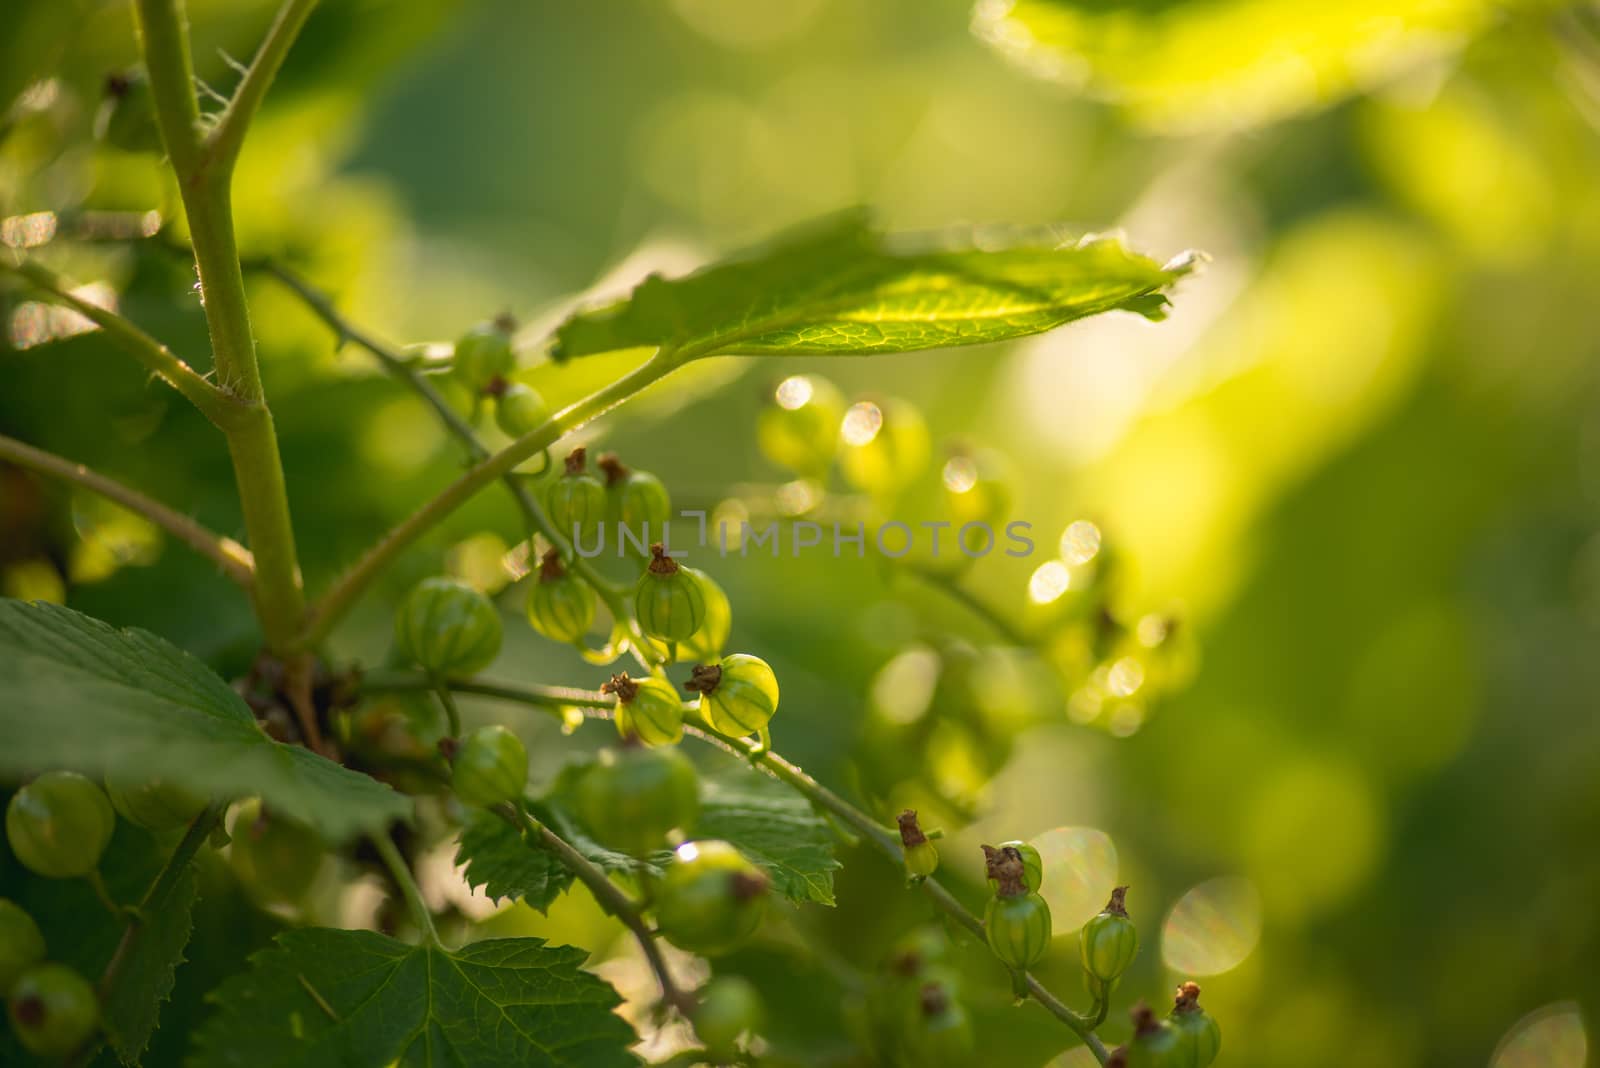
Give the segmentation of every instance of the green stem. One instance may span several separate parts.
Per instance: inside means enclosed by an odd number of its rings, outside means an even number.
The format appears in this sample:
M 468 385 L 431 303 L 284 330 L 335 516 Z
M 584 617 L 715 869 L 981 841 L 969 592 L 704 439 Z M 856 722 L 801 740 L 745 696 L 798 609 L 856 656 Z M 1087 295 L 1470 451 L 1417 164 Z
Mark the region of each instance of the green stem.
M 449 686 L 442 677 L 437 677 L 432 680 L 432 687 L 445 711 L 449 730 L 451 738 L 459 738 L 461 734 L 461 719 Z
M 371 841 L 401 890 L 414 921 L 429 945 L 441 945 L 430 910 L 425 901 L 410 869 L 386 831 L 370 835 Z
M 233 540 L 213 532 L 189 517 L 89 468 L 0 434 L 0 458 L 32 470 L 71 482 L 102 496 L 143 517 L 217 564 L 226 576 L 247 590 L 253 586 L 253 560 L 248 550 Z
M 242 147 L 246 132 L 265 95 L 317 0 L 286 0 L 222 115 L 206 139 L 203 165 L 219 172 L 230 172 Z
M 627 375 L 567 408 L 540 426 L 473 467 L 416 512 L 392 529 L 328 590 L 314 608 L 298 642 L 304 648 L 322 641 L 369 584 L 407 547 L 486 486 L 514 469 L 518 464 L 549 447 L 566 434 L 620 404 L 674 370 L 679 363 L 663 350 Z

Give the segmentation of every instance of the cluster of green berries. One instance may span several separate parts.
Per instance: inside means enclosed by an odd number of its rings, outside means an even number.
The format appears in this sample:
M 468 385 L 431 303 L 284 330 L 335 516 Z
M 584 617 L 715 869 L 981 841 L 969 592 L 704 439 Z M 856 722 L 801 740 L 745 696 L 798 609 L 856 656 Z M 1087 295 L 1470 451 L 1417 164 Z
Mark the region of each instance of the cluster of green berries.
M 977 1062 L 975 1030 L 962 996 L 963 974 L 946 962 L 949 944 L 942 931 L 930 928 L 913 931 L 894 945 L 883 973 L 868 988 L 867 994 L 847 1020 L 875 1055 L 874 1062 L 928 1068 L 967 1068 Z
M 1221 1035 L 1219 1025 L 1199 1004 L 1200 987 L 1192 982 L 1185 982 L 1178 988 L 1173 1009 L 1165 1020 L 1158 1019 L 1154 1012 L 1142 1003 L 1132 1011 L 1134 1034 L 1131 1041 L 1113 1052 L 1107 1062 L 1109 1068 L 1205 1068 L 1214 1062 L 1221 1048 Z

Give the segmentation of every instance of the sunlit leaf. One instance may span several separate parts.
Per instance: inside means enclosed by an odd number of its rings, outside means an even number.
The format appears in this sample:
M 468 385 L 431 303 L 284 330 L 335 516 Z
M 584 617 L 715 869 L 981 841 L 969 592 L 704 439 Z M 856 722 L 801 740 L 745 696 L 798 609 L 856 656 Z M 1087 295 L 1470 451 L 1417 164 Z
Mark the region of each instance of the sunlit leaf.
M 565 358 L 642 347 L 668 346 L 684 357 L 717 354 L 865 354 L 899 352 L 991 342 L 1038 333 L 1086 316 L 1121 309 L 1159 320 L 1167 307 L 1166 291 L 1190 266 L 1186 257 L 1165 268 L 1109 239 L 1065 241 L 1036 234 L 1013 241 L 997 238 L 979 242 L 885 236 L 869 226 L 863 214 L 851 213 L 778 240 L 774 244 L 671 281 L 652 274 L 623 302 L 573 315 L 557 330 L 556 357 Z

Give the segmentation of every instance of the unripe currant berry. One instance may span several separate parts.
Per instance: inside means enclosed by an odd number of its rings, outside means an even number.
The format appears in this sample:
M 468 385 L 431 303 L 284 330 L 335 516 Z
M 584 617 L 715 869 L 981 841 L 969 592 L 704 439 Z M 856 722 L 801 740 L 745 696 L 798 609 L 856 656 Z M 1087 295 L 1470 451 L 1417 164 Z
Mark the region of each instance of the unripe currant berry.
M 868 493 L 880 496 L 891 494 L 908 484 L 926 465 L 930 448 L 927 427 L 919 411 L 907 401 L 886 398 L 880 402 L 862 401 L 852 406 L 843 418 L 840 434 L 844 446 L 841 455 L 842 472 L 850 484 Z
M 460 741 L 456 749 L 452 767 L 452 786 L 458 797 L 467 804 L 487 808 L 504 802 L 518 800 L 522 797 L 528 778 L 528 756 L 522 741 L 506 727 L 496 724 L 478 728 Z
M 1030 892 L 1038 892 L 1042 885 L 1042 860 L 1037 849 L 1025 842 L 1014 840 L 1001 843 L 998 847 L 984 847 L 986 862 L 986 874 L 993 893 L 998 889 L 999 877 L 996 867 L 1012 857 L 1021 864 L 1023 886 Z
M 956 993 L 949 984 L 935 980 L 923 983 L 918 990 L 905 1030 L 904 1044 L 913 1064 L 921 1068 L 967 1068 L 974 1063 L 975 1041 L 972 1024 Z
M 9 802 L 6 813 L 6 832 L 11 849 L 19 861 L 33 873 L 50 878 L 67 878 L 87 875 L 95 870 L 115 828 L 115 814 L 102 788 L 75 772 L 57 771 L 42 774 L 19 790 Z
M 803 476 L 816 477 L 826 472 L 838 449 L 839 427 L 844 411 L 843 397 L 831 382 L 816 375 L 797 375 L 783 380 L 774 391 L 773 402 L 760 412 L 757 427 L 757 443 L 764 456 L 776 465 L 790 469 Z
M 657 543 L 651 546 L 652 559 L 637 584 L 635 596 L 636 615 L 641 628 L 650 637 L 673 643 L 690 639 L 706 620 L 707 610 L 705 592 L 695 574 L 667 555 L 663 544 Z
M 758 736 L 762 750 L 771 746 L 768 725 L 779 705 L 779 688 L 774 672 L 764 660 L 748 654 L 732 654 L 711 665 L 696 665 L 685 688 L 701 694 L 699 705 L 700 716 L 717 732 L 734 737 Z
M 543 557 L 538 576 L 529 594 L 527 613 L 530 624 L 540 634 L 555 641 L 576 642 L 587 632 L 596 614 L 596 595 L 590 586 L 567 571 L 562 565 L 558 551 L 552 548 Z
M 1185 982 L 1178 988 L 1173 1009 L 1167 1021 L 1177 1037 L 1178 1055 L 1171 1061 L 1175 1068 L 1205 1068 L 1215 1061 L 1221 1049 L 1221 1036 L 1219 1024 L 1199 1005 L 1200 987 L 1192 982 Z
M 607 501 L 605 489 L 600 480 L 587 471 L 587 450 L 580 447 L 573 450 L 565 459 L 565 473 L 551 483 L 546 493 L 546 506 L 554 525 L 564 538 L 577 538 L 592 533 L 605 520 Z
M 462 677 L 474 674 L 488 666 L 498 654 L 502 640 L 502 627 L 499 614 L 492 602 L 481 592 L 450 578 L 435 577 L 424 580 L 415 587 L 403 603 L 396 617 L 396 638 L 400 651 L 431 674 L 443 677 Z
M 91 984 L 81 975 L 65 965 L 48 963 L 29 969 L 13 985 L 8 997 L 8 1011 L 14 1035 L 27 1050 L 41 1057 L 66 1058 L 85 1045 L 97 1029 L 100 1017 L 99 1001 Z
M 680 948 L 703 955 L 715 955 L 732 950 L 749 938 L 760 924 L 765 911 L 770 879 L 726 841 L 702 840 L 680 845 L 659 886 L 656 901 L 657 923 L 664 937 Z
M 28 913 L 10 899 L 0 898 L 0 997 L 7 993 L 25 971 L 45 958 L 46 943 L 36 923 Z
M 1085 924 L 1080 934 L 1080 947 L 1083 966 L 1092 978 L 1106 984 L 1114 983 L 1133 962 L 1138 950 L 1138 937 L 1136 928 L 1126 912 L 1125 904 L 1126 886 L 1114 889 L 1105 909 Z
M 985 926 L 988 943 L 999 959 L 1013 969 L 1028 970 L 1044 958 L 1049 949 L 1052 935 L 1052 925 L 1049 907 L 1040 895 L 1023 890 L 1011 896 L 1001 894 L 990 899 L 985 916 Z
M 578 785 L 577 796 L 580 815 L 599 843 L 639 857 L 660 849 L 670 831 L 692 827 L 700 808 L 698 775 L 689 760 L 677 748 L 647 748 L 636 743 L 601 751 L 595 763 L 585 772 Z
M 550 417 L 550 410 L 544 398 L 530 386 L 520 383 L 505 383 L 495 390 L 495 420 L 501 431 L 509 437 L 519 438 L 542 426 Z
M 905 809 L 897 818 L 905 869 L 910 880 L 919 882 L 934 873 L 938 866 L 939 856 L 937 848 L 920 827 L 915 809 Z
M 624 672 L 614 676 L 602 686 L 602 692 L 616 696 L 616 723 L 619 733 L 625 740 L 631 738 L 653 746 L 674 744 L 681 740 L 683 733 L 683 708 L 676 692 L 669 682 L 652 676 L 634 680 Z
M 705 595 L 705 619 L 698 630 L 686 640 L 678 645 L 677 654 L 682 660 L 706 663 L 719 659 L 731 633 L 731 603 L 725 591 L 705 571 L 684 567 L 697 580 Z
M 1147 1006 L 1141 1003 L 1133 1009 L 1134 1036 L 1127 1046 L 1126 1061 L 1128 1068 L 1176 1068 L 1184 1062 L 1178 1034 L 1172 1027 L 1158 1020 Z
M 664 484 L 655 475 L 625 467 L 614 454 L 604 454 L 596 463 L 605 476 L 609 518 L 645 542 L 664 536 L 671 513 L 670 495 Z
M 106 79 L 104 96 L 95 118 L 94 131 L 96 138 L 118 149 L 129 152 L 160 152 L 163 146 L 155 112 L 152 91 L 143 69 L 134 68 L 112 74 Z
M 753 984 L 740 976 L 723 976 L 712 979 L 698 991 L 698 1001 L 692 1017 L 693 1026 L 704 1048 L 715 1063 L 732 1063 L 739 1057 L 739 1041 L 742 1036 L 758 1032 L 764 1023 L 764 1007 L 760 996 Z
M 301 899 L 315 881 L 324 860 L 323 842 L 311 828 L 267 811 L 258 800 L 252 799 L 240 805 L 233 824 L 230 851 L 232 865 L 244 885 L 270 902 L 294 902 Z
M 453 371 L 459 379 L 475 392 L 484 392 L 494 380 L 505 378 L 515 369 L 516 357 L 511 345 L 511 336 L 515 329 L 515 322 L 505 315 L 492 321 L 478 324 L 457 340 L 454 349 Z
M 186 826 L 195 819 L 205 807 L 206 801 L 177 786 L 159 780 L 129 781 L 107 776 L 104 783 L 106 792 L 117 813 L 130 822 L 147 830 L 159 832 Z

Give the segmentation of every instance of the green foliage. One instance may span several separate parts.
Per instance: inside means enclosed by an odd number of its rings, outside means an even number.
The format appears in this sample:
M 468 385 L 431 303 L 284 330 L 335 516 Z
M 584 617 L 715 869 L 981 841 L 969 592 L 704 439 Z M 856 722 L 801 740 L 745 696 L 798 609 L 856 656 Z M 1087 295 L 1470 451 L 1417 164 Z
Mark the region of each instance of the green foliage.
M 876 354 L 991 342 L 1037 333 L 1089 315 L 1122 308 L 1156 320 L 1165 316 L 1167 289 L 1188 269 L 1183 262 L 1165 268 L 1106 239 L 1067 244 L 1037 238 L 1002 247 L 990 242 L 981 249 L 929 240 L 891 239 L 872 228 L 863 215 L 849 214 L 792 235 L 773 244 L 674 281 L 652 276 L 622 302 L 571 316 L 557 331 L 555 357 L 563 359 L 638 347 L 662 347 L 682 359 L 722 354 Z
M 273 742 L 262 733 L 241 697 L 199 661 L 154 635 L 138 630 L 119 630 L 64 607 L 0 600 L 0 689 L 8 698 L 0 705 L 0 773 L 19 775 L 39 768 L 70 767 L 95 775 L 151 776 L 205 797 L 259 796 L 335 841 L 408 815 L 407 799 L 369 778 L 340 767 L 302 747 Z
M 106 994 L 103 1007 L 104 1025 L 110 1042 L 119 1059 L 126 1065 L 139 1064 L 161 1018 L 162 1009 L 173 991 L 177 969 L 185 962 L 185 950 L 191 938 L 193 910 L 197 894 L 197 876 L 192 866 L 184 865 L 171 879 L 157 885 L 157 892 L 140 905 L 142 919 L 136 934 L 131 937 L 120 967 L 118 983 Z
M 220 1012 L 196 1035 L 196 1066 L 224 1063 L 249 1068 L 294 1064 L 312 1068 L 381 1068 L 445 1063 L 470 1068 L 498 1068 L 510 1064 L 563 1068 L 608 1068 L 638 1063 L 627 1049 L 636 1036 L 612 1010 L 620 998 L 607 984 L 581 970 L 586 952 L 572 947 L 551 947 L 538 938 L 490 939 L 450 952 L 436 945 L 411 946 L 372 932 L 308 928 L 279 934 L 274 947 L 253 957 L 249 971 L 222 984 L 214 996 Z

